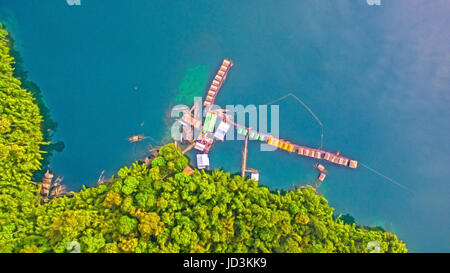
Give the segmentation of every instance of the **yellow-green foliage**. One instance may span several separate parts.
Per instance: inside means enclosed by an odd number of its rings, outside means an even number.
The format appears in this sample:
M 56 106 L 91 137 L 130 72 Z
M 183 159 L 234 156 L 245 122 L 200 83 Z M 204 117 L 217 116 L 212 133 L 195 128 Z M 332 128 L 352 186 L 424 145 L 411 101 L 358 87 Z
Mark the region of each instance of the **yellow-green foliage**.
M 30 181 L 32 173 L 40 168 L 41 153 L 40 148 L 43 139 L 41 129 L 42 117 L 32 95 L 21 87 L 21 82 L 13 76 L 14 59 L 10 55 L 10 49 L 7 32 L 0 23 L 0 232 L 0 251 L 12 251 L 17 249 L 17 242 L 24 238 L 27 231 L 33 228 L 33 212 L 39 200 L 35 193 L 37 189 Z
M 333 210 L 329 207 L 326 200 L 311 188 L 302 188 L 282 194 L 270 192 L 267 188 L 258 186 L 257 182 L 216 170 L 210 174 L 197 170 L 192 177 L 182 173 L 181 169 L 187 164 L 187 160 L 172 143 L 163 147 L 160 153 L 166 164 L 160 163 L 148 170 L 144 164 L 134 163 L 130 168 L 126 167 L 120 170 L 117 177 L 108 184 L 82 190 L 70 198 L 66 197 L 57 199 L 47 204 L 38 206 L 34 212 L 36 218 L 32 225 L 35 231 L 9 251 L 67 252 L 66 245 L 74 240 L 80 244 L 82 252 L 349 252 L 368 252 L 367 243 L 374 240 L 380 243 L 382 252 L 406 252 L 406 247 L 392 234 L 380 231 L 370 231 L 332 218 Z
M 39 169 L 41 156 L 39 151 L 42 140 L 41 124 L 42 120 L 39 110 L 31 93 L 22 88 L 20 80 L 13 77 L 13 68 L 14 60 L 10 55 L 9 44 L 7 37 L 8 33 L 0 26 L 0 130 L 0 180 L 12 181 L 18 179 L 25 179 L 29 178 L 32 172 Z
M 37 187 L 29 182 L 31 172 L 39 167 L 39 145 L 42 138 L 39 126 L 41 119 L 31 95 L 20 87 L 20 82 L 12 77 L 12 60 L 9 55 L 6 30 L 0 29 L 1 67 L 1 120 L 0 124 L 2 152 L 0 179 L 0 252 L 68 252 L 67 245 L 79 243 L 82 252 L 314 252 L 368 252 L 367 243 L 371 241 L 379 241 L 382 252 L 406 252 L 406 247 L 395 235 L 380 231 L 370 231 L 332 218 L 333 210 L 329 207 L 326 200 L 311 188 L 296 189 L 283 194 L 270 192 L 267 188 L 259 186 L 257 182 L 216 170 L 210 174 L 196 169 L 192 177 L 181 172 L 188 165 L 188 159 L 172 144 L 162 147 L 150 170 L 143 164 L 134 163 L 129 167 L 122 168 L 110 183 L 82 190 L 71 197 L 58 198 L 48 203 L 41 205 L 36 195 Z

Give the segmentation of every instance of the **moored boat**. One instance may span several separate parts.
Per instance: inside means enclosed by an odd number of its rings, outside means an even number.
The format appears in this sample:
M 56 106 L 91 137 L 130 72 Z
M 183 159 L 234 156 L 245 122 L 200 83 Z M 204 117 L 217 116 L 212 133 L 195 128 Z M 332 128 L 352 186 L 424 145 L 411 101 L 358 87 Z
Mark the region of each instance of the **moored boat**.
M 323 182 L 326 177 L 326 174 L 322 172 L 321 172 L 318 177 L 318 181 Z
M 131 143 L 139 142 L 145 139 L 144 135 L 135 135 L 130 137 L 129 136 L 128 141 Z
M 320 163 L 316 163 L 314 166 L 321 172 L 326 172 L 326 168 L 321 164 Z

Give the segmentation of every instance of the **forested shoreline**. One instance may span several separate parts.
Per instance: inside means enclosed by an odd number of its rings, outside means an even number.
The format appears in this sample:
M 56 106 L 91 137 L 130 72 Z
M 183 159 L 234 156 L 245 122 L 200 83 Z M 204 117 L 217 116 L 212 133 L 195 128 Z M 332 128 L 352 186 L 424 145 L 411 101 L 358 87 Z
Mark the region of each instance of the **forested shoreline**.
M 42 151 L 45 144 L 42 129 L 43 119 L 35 98 L 14 75 L 14 59 L 11 54 L 7 31 L 0 25 L 0 252 L 70 252 L 68 245 L 79 244 L 81 252 L 322 252 L 371 252 L 367 247 L 369 242 L 379 242 L 381 252 L 407 252 L 406 246 L 391 233 L 359 227 L 345 223 L 337 217 L 333 219 L 333 211 L 324 197 L 316 193 L 313 188 L 304 187 L 283 193 L 271 192 L 254 181 L 217 170 L 210 172 L 194 169 L 194 174 L 190 176 L 182 172 L 190 161 L 173 144 L 163 145 L 149 167 L 138 162 L 123 168 L 107 183 L 90 188 L 84 188 L 79 192 L 44 203 L 39 193 L 41 184 L 31 180 L 33 173 L 41 170 Z
M 28 72 L 25 70 L 22 57 L 20 53 L 15 47 L 16 41 L 10 36 L 8 36 L 10 52 L 10 56 L 14 58 L 14 62 L 11 63 L 13 70 L 13 76 L 21 81 L 21 87 L 30 92 L 35 99 L 35 101 L 40 111 L 42 118 L 42 122 L 41 126 L 43 135 L 43 140 L 50 144 L 41 146 L 41 148 L 45 153 L 42 154 L 42 161 L 41 159 L 42 166 L 49 166 L 51 158 L 54 152 L 60 152 L 65 148 L 64 142 L 60 141 L 52 144 L 52 134 L 56 131 L 58 124 L 53 119 L 51 115 L 50 110 L 45 103 L 42 92 L 38 85 L 28 79 Z M 43 168 L 34 172 L 32 178 L 35 180 L 41 180 L 45 172 L 45 168 Z

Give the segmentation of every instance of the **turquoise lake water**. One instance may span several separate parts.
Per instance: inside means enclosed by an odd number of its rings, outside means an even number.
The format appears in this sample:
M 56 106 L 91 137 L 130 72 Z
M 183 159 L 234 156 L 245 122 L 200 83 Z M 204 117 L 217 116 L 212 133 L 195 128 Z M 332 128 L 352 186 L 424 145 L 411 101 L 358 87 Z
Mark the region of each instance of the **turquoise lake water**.
M 327 164 L 328 176 L 319 189 L 338 212 L 352 214 L 360 224 L 381 225 L 404 240 L 412 252 L 450 251 L 449 131 L 450 41 L 449 2 L 445 0 L 424 0 L 382 1 L 382 6 L 368 6 L 365 0 L 265 1 L 103 1 L 81 0 L 81 6 L 69 6 L 65 0 L 2 0 L 0 4 L 0 19 L 13 34 L 31 80 L 40 86 L 53 117 L 59 125 L 52 140 L 65 142 L 66 149 L 52 158 L 51 167 L 72 190 L 94 185 L 101 170 L 105 169 L 107 175 L 112 175 L 121 167 L 142 157 L 148 145 L 156 145 L 168 136 L 169 110 L 180 98 L 180 85 L 187 74 L 194 70 L 194 77 L 212 79 L 223 57 L 231 57 L 235 63 L 216 101 L 221 107 L 230 104 L 264 104 L 290 92 L 302 99 L 316 114 L 324 124 L 324 148 L 355 159 L 394 179 L 409 189 L 405 190 L 361 166 L 355 170 Z M 282 152 L 260 152 L 257 143 L 250 142 L 248 166 L 261 170 L 261 183 L 273 189 L 311 183 L 317 176 L 313 160 Z M 309 113 L 292 99 L 280 102 L 280 136 L 295 143 L 317 147 L 320 142 L 320 128 Z M 234 172 L 239 171 L 243 143 L 235 141 L 216 144 L 210 155 L 212 167 Z M 141 133 L 156 139 L 133 145 L 127 142 L 128 136 Z

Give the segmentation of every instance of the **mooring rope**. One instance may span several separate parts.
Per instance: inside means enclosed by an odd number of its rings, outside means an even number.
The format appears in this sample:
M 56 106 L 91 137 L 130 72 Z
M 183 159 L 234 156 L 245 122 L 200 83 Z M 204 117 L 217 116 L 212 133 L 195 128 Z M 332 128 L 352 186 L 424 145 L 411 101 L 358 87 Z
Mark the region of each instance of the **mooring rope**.
M 372 172 L 376 174 L 394 184 L 413 194 L 415 193 L 407 187 L 403 185 L 397 181 L 392 178 L 389 177 L 374 169 L 360 162 L 359 163 L 359 164 L 367 169 Z
M 311 109 L 309 106 L 296 96 L 292 93 L 289 93 L 285 95 L 266 104 L 269 105 L 278 102 L 285 99 L 289 97 L 292 97 L 300 103 L 301 103 L 304 108 L 311 114 L 320 126 L 321 128 L 321 141 L 319 149 L 321 149 L 323 146 L 324 132 L 324 128 L 323 124 L 317 116 Z M 389 177 L 378 171 L 360 162 L 359 163 L 359 164 L 375 174 L 376 174 L 390 182 L 395 185 L 413 194 L 414 194 L 414 192 L 394 179 Z
M 268 103 L 266 104 L 269 105 L 270 105 L 276 102 L 283 100 L 288 97 L 290 96 L 292 97 L 300 103 L 301 103 L 303 107 L 307 109 L 307 110 L 314 118 L 320 126 L 321 128 L 321 138 L 320 147 L 317 149 L 322 149 L 323 145 L 324 133 L 324 128 L 323 124 L 320 120 L 307 104 L 305 103 L 300 99 L 292 93 L 289 93 L 279 98 Z

